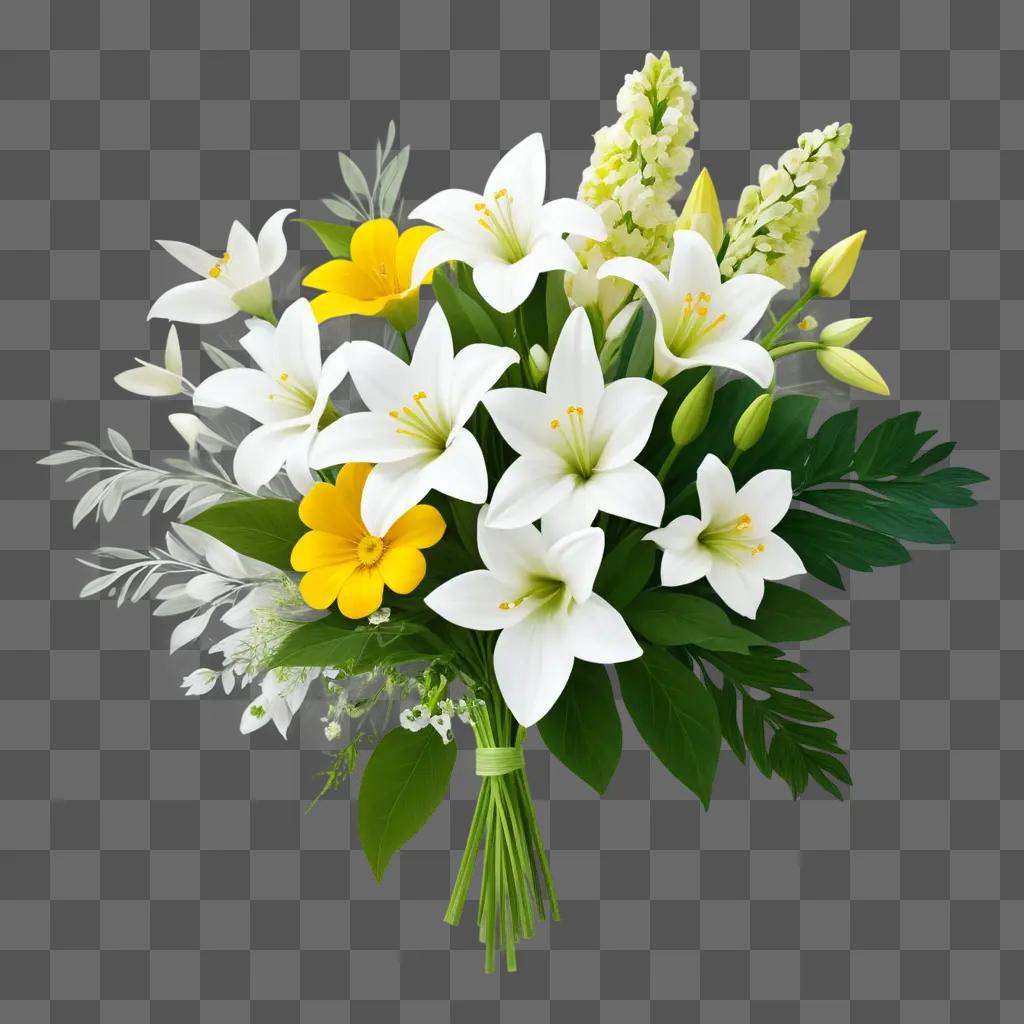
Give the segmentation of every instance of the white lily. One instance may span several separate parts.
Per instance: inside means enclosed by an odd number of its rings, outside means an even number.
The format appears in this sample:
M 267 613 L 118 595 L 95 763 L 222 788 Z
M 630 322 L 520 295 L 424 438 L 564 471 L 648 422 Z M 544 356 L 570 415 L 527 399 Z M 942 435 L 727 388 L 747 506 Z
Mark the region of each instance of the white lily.
M 754 619 L 764 593 L 764 580 L 780 580 L 806 571 L 802 561 L 789 544 L 772 531 L 788 511 L 792 500 L 791 473 L 787 470 L 766 470 L 754 476 L 737 492 L 730 470 L 714 455 L 707 454 L 697 471 L 696 482 L 702 515 L 677 517 L 664 527 L 645 536 L 664 550 L 660 576 L 664 586 L 681 586 L 705 577 L 724 603 L 741 615 Z
M 285 672 L 271 671 L 261 681 L 261 693 L 247 707 L 241 716 L 240 729 L 241 734 L 249 734 L 272 721 L 283 738 L 287 738 L 287 731 L 292 719 L 303 703 L 315 674 L 307 670 Z
M 172 323 L 169 329 L 165 345 L 163 367 L 137 358 L 139 366 L 119 373 L 113 378 L 116 384 L 129 392 L 146 397 L 166 397 L 180 394 L 184 389 L 183 367 L 179 340 L 176 328 Z
M 510 348 L 472 343 L 455 354 L 450 329 L 439 305 L 434 305 L 424 323 L 410 365 L 378 345 L 361 340 L 349 343 L 349 367 L 353 382 L 369 411 L 349 414 L 324 429 L 313 445 L 310 464 L 316 469 L 354 461 L 376 464 L 366 481 L 362 499 L 362 518 L 369 532 L 382 537 L 397 518 L 433 490 L 476 504 L 486 501 L 488 484 L 485 461 L 477 441 L 464 425 L 484 395 L 519 356 Z
M 534 724 L 550 710 L 569 680 L 575 658 L 605 665 L 634 659 L 643 653 L 619 612 L 592 590 L 604 551 L 604 533 L 594 526 L 562 534 L 547 520 L 540 530 L 531 525 L 515 529 L 494 529 L 487 525 L 486 505 L 478 518 L 478 548 L 486 569 L 472 571 L 450 579 L 424 598 L 426 604 L 445 619 L 463 628 L 488 631 L 501 630 L 494 649 L 494 672 L 503 697 L 516 719 L 525 727 Z
M 168 416 L 169 423 L 187 444 L 190 458 L 195 458 L 200 450 L 215 453 L 219 452 L 230 446 L 230 442 L 214 431 L 197 416 L 191 413 L 173 413 Z
M 544 203 L 546 184 L 546 159 L 542 136 L 535 132 L 516 145 L 495 165 L 481 195 L 464 189 L 444 189 L 410 211 L 410 219 L 427 221 L 443 230 L 424 241 L 413 265 L 411 279 L 418 281 L 442 262 L 457 260 L 474 267 L 473 281 L 483 298 L 498 312 L 510 312 L 524 302 L 542 272 L 561 269 L 573 274 L 580 269 L 579 261 L 563 234 L 598 240 L 606 238 L 606 228 L 598 212 L 576 199 L 563 198 Z
M 497 482 L 490 508 L 489 526 L 504 528 L 521 527 L 548 514 L 556 515 L 567 528 L 589 526 L 599 511 L 649 525 L 660 525 L 665 503 L 664 493 L 656 477 L 635 461 L 649 437 L 659 405 L 665 397 L 665 389 L 645 378 L 625 378 L 605 385 L 586 311 L 577 307 L 566 320 L 550 362 L 545 393 L 517 388 L 497 389 L 482 399 L 502 436 L 520 455 Z
M 307 300 L 299 299 L 287 308 L 276 328 L 259 319 L 248 320 L 249 333 L 240 341 L 259 368 L 234 367 L 214 374 L 198 385 L 193 400 L 197 407 L 228 407 L 244 413 L 261 424 L 240 443 L 234 456 L 234 475 L 240 486 L 254 493 L 273 478 L 284 464 L 293 485 L 303 493 L 314 483 L 309 468 L 309 452 L 330 397 L 346 375 L 348 345 L 344 345 L 322 362 L 318 324 Z
M 650 304 L 656 319 L 654 378 L 663 382 L 689 368 L 705 366 L 724 367 L 753 378 L 761 387 L 768 387 L 774 374 L 773 361 L 765 348 L 746 337 L 766 312 L 771 298 L 784 286 L 761 274 L 743 274 L 722 283 L 716 256 L 703 236 L 689 229 L 674 232 L 674 245 L 668 278 L 648 262 L 632 257 L 616 257 L 601 265 L 597 278 L 619 277 L 638 287 Z
M 166 240 L 157 241 L 171 256 L 204 279 L 179 285 L 170 289 L 154 302 L 148 316 L 198 324 L 209 324 L 226 320 L 241 311 L 262 317 L 273 311 L 269 279 L 282 265 L 287 255 L 287 244 L 282 225 L 293 209 L 282 209 L 273 214 L 263 226 L 257 240 L 238 220 L 232 224 L 224 254 L 219 258 L 189 243 Z

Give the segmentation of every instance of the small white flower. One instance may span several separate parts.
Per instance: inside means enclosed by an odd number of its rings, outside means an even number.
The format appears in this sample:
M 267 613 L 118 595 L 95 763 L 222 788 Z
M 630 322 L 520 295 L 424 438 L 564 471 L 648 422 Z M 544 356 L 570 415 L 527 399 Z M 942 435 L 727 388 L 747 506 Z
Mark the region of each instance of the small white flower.
M 391 617 L 391 609 L 387 607 L 382 607 L 373 612 L 368 618 L 369 625 L 380 625 L 388 623 Z
M 501 528 L 522 527 L 548 514 L 555 515 L 566 530 L 590 525 L 599 511 L 656 527 L 664 513 L 664 491 L 655 476 L 635 461 L 647 441 L 666 390 L 648 379 L 626 378 L 605 385 L 586 310 L 578 308 L 568 316 L 550 361 L 545 393 L 521 388 L 501 388 L 484 395 L 483 402 L 502 436 L 520 455 L 498 481 L 491 501 L 488 525 Z
M 269 672 L 261 681 L 261 694 L 249 704 L 243 713 L 239 730 L 244 734 L 248 734 L 273 721 L 282 737 L 287 739 L 287 731 L 294 714 L 299 710 L 307 694 L 312 677 L 307 673 L 297 674 L 289 669 Z
M 215 454 L 230 446 L 230 442 L 207 426 L 199 417 L 191 413 L 174 413 L 168 415 L 168 420 L 171 425 L 187 444 L 190 457 L 194 458 L 200 449 Z
M 282 209 L 271 216 L 260 231 L 258 240 L 236 220 L 231 227 L 225 252 L 218 258 L 189 243 L 165 240 L 157 241 L 168 253 L 204 280 L 178 285 L 165 292 L 152 306 L 147 318 L 163 318 L 196 324 L 208 324 L 223 321 L 242 311 L 259 316 L 272 312 L 272 298 L 268 279 L 281 267 L 288 253 L 283 228 L 284 221 L 294 210 Z
M 169 329 L 165 346 L 163 368 L 150 362 L 138 359 L 139 366 L 119 373 L 113 378 L 116 384 L 129 392 L 146 397 L 164 397 L 177 395 L 183 391 L 182 360 L 179 340 L 176 328 L 172 323 Z
M 211 691 L 215 686 L 220 674 L 208 668 L 198 668 L 184 677 L 181 685 L 187 696 L 201 696 Z
M 540 532 L 533 525 L 515 529 L 494 529 L 486 525 L 486 505 L 478 518 L 478 548 L 486 569 L 468 572 L 447 581 L 424 598 L 425 604 L 449 622 L 467 629 L 500 631 L 494 650 L 494 670 L 501 693 L 513 715 L 524 727 L 534 724 L 550 710 L 567 683 L 576 658 L 600 664 L 611 664 L 641 657 L 642 651 L 619 612 L 592 590 L 604 551 L 604 532 L 591 526 L 565 535 L 558 534 L 546 520 Z
M 412 732 L 417 732 L 421 730 L 431 723 L 431 718 L 429 708 L 422 704 L 417 704 L 412 707 L 404 709 L 400 714 L 399 721 L 402 728 Z
M 735 370 L 754 379 L 761 387 L 769 386 L 775 370 L 770 354 L 760 345 L 746 337 L 764 315 L 771 299 L 784 286 L 768 277 L 754 273 L 741 275 L 722 283 L 716 256 L 703 236 L 693 230 L 676 230 L 668 278 L 648 262 L 632 257 L 617 257 L 601 265 L 597 278 L 618 277 L 638 286 L 650 305 L 656 318 L 654 378 L 663 382 L 691 367 L 714 366 Z
M 321 719 L 326 722 L 324 731 L 325 737 L 328 741 L 333 741 L 337 739 L 341 736 L 342 730 L 341 724 L 337 721 L 332 720 L 328 721 Z
M 460 260 L 474 268 L 473 280 L 482 297 L 497 311 L 507 313 L 521 305 L 530 294 L 541 272 L 560 269 L 573 273 L 580 269 L 579 261 L 563 234 L 598 240 L 606 238 L 606 229 L 599 213 L 576 199 L 564 198 L 544 203 L 546 184 L 546 160 L 542 136 L 535 132 L 516 145 L 499 161 L 488 178 L 482 194 L 460 189 L 443 190 L 411 210 L 409 218 L 434 224 L 443 230 L 424 241 L 415 259 L 410 278 L 416 282 L 444 261 Z
M 764 593 L 764 581 L 786 578 L 806 571 L 800 558 L 787 542 L 772 532 L 788 511 L 792 500 L 791 473 L 787 470 L 769 469 L 756 475 L 737 491 L 730 471 L 714 454 L 708 454 L 698 468 L 696 481 L 701 510 L 701 517 L 681 516 L 645 536 L 664 550 L 661 569 L 663 586 L 683 586 L 704 577 L 727 606 L 750 619 L 755 617 Z
M 447 745 L 452 740 L 451 723 L 450 714 L 446 711 L 441 710 L 430 718 L 430 724 L 440 736 L 443 742 Z
M 258 319 L 248 320 L 249 332 L 240 342 L 259 368 L 233 368 L 217 372 L 197 386 L 193 401 L 197 407 L 229 407 L 244 413 L 261 424 L 240 443 L 234 456 L 234 475 L 241 486 L 254 494 L 285 466 L 292 484 L 304 494 L 314 483 L 309 467 L 309 453 L 331 394 L 346 376 L 349 345 L 343 345 L 321 363 L 319 328 L 307 300 L 300 299 L 288 306 L 276 327 Z

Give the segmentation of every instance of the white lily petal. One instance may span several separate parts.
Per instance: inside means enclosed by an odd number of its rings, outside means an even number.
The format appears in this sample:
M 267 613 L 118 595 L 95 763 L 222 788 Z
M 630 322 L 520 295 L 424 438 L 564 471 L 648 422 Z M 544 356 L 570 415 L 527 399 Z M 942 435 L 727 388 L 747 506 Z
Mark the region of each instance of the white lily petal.
M 523 456 L 512 463 L 495 486 L 488 514 L 488 525 L 497 528 L 513 528 L 527 525 L 539 519 L 568 497 L 574 490 L 574 478 L 568 475 L 563 464 L 549 457 Z
M 466 428 L 460 428 L 453 435 L 447 448 L 439 454 L 426 466 L 425 475 L 428 488 L 473 504 L 482 504 L 487 498 L 488 483 L 486 466 L 483 454 L 475 437 Z
M 747 513 L 752 519 L 750 533 L 752 537 L 759 537 L 772 531 L 789 510 L 793 498 L 791 474 L 789 470 L 772 469 L 763 471 L 757 474 L 738 490 L 732 507 L 726 511 L 726 515 L 740 516 Z
M 727 318 L 721 327 L 725 334 L 732 338 L 746 339 L 751 331 L 762 319 L 772 298 L 784 288 L 782 284 L 766 276 L 757 274 L 742 274 L 732 278 L 720 286 L 715 298 L 714 314 L 726 313 Z
M 144 362 L 140 366 L 118 373 L 113 379 L 116 384 L 125 390 L 144 397 L 163 397 L 176 395 L 182 393 L 181 377 L 153 364 Z
M 408 404 L 415 389 L 410 377 L 410 367 L 401 359 L 381 346 L 367 341 L 356 340 L 348 344 L 349 372 L 363 402 L 371 411 L 386 415 L 392 410 Z
M 529 583 L 547 570 L 547 545 L 545 539 L 533 524 L 513 529 L 498 529 L 490 527 L 487 522 L 488 506 L 483 506 L 478 518 L 477 541 L 480 556 L 485 565 L 504 584 L 524 592 Z
M 604 550 L 604 531 L 594 527 L 588 527 L 563 536 L 551 545 L 547 552 L 547 563 L 552 576 L 564 582 L 573 599 L 578 602 L 586 601 L 592 594 L 594 581 L 600 566 Z
M 272 378 L 277 378 L 284 368 L 280 363 L 275 338 L 277 329 L 267 321 L 252 316 L 245 321 L 247 332 L 240 340 L 240 344 L 261 371 Z
M 349 343 L 344 343 L 324 360 L 321 370 L 317 393 L 317 399 L 314 410 L 314 417 L 318 420 L 331 396 L 348 374 L 348 349 Z
M 193 403 L 198 407 L 228 407 L 243 413 L 262 423 L 278 422 L 295 418 L 303 412 L 302 408 L 295 405 L 290 395 L 279 393 L 268 376 L 256 369 L 239 367 L 217 372 L 199 384 L 193 396 Z
M 734 611 L 748 618 L 755 618 L 764 593 L 764 578 L 754 571 L 740 568 L 725 559 L 714 557 L 707 573 L 708 582 L 726 605 Z
M 709 521 L 690 515 L 683 515 L 675 518 L 663 527 L 651 531 L 644 535 L 644 539 L 652 542 L 664 550 L 673 550 L 687 547 L 695 542 L 703 529 Z
M 589 321 L 585 309 L 577 308 L 571 312 L 562 329 L 550 362 L 546 388 L 552 407 L 553 414 L 564 415 L 567 407 L 571 405 L 584 407 L 585 415 L 595 416 L 605 389 L 604 381 Z
M 459 236 L 463 238 L 471 238 L 478 234 L 478 222 L 480 215 L 476 207 L 483 199 L 482 195 L 460 188 L 452 188 L 440 191 L 417 205 L 409 213 L 409 220 L 422 220 L 438 227 L 449 236 Z
M 417 340 L 410 365 L 409 377 L 418 391 L 425 391 L 433 407 L 449 411 L 454 355 L 454 348 L 450 328 L 441 306 L 438 302 L 430 309 Z M 409 403 L 411 396 L 406 396 L 403 404 Z
M 512 626 L 529 614 L 532 607 L 525 603 L 514 607 L 512 603 L 518 595 L 507 583 L 488 570 L 475 570 L 455 577 L 442 584 L 424 598 L 424 603 L 444 619 L 462 628 L 488 631 L 502 629 Z M 505 609 L 501 608 L 502 603 L 510 606 Z
M 280 268 L 286 259 L 288 248 L 284 232 L 284 223 L 288 216 L 296 211 L 289 207 L 276 212 L 268 219 L 260 230 L 257 242 L 258 256 L 263 276 L 269 277 Z
M 540 270 L 531 252 L 514 263 L 509 263 L 498 258 L 476 263 L 473 273 L 474 284 L 486 302 L 499 312 L 508 314 L 523 304 L 535 286 Z
M 564 499 L 560 501 L 543 516 L 542 527 L 546 537 L 555 538 L 565 536 L 592 525 L 600 510 L 597 500 L 596 492 L 576 477 L 572 477 L 573 489 Z
M 156 240 L 158 244 L 176 260 L 199 276 L 205 278 L 209 275 L 209 271 L 218 263 L 217 258 L 198 247 L 186 242 L 167 240 Z
M 370 533 L 382 537 L 399 516 L 422 500 L 432 487 L 427 471 L 436 459 L 436 454 L 428 453 L 393 462 L 377 464 L 368 476 L 363 492 L 361 510 L 363 522 Z
M 575 604 L 570 608 L 568 618 L 568 632 L 571 638 L 575 657 L 581 660 L 598 664 L 614 664 L 632 660 L 642 656 L 643 652 L 621 614 L 599 595 L 593 594 L 584 602 Z
M 239 291 L 266 277 L 261 268 L 257 243 L 248 229 L 235 219 L 230 228 L 226 250 L 230 257 L 229 274 L 234 287 Z
M 288 384 L 297 385 L 314 394 L 318 387 L 321 369 L 321 353 L 319 327 L 308 300 L 302 297 L 289 305 L 282 315 L 273 336 L 277 354 L 277 362 L 282 371 L 289 374 Z
M 482 401 L 502 437 L 518 454 L 539 454 L 543 456 L 550 453 L 552 445 L 549 405 L 548 399 L 544 394 L 530 389 L 509 387 L 491 391 L 484 396 Z
M 590 433 L 591 443 L 602 451 L 596 467 L 600 470 L 612 469 L 635 460 L 643 449 L 650 435 L 657 412 L 666 394 L 665 389 L 652 381 L 642 378 L 623 378 L 608 385 L 600 402 Z
M 243 711 L 240 723 L 240 731 L 243 735 L 247 735 L 261 728 L 269 722 L 274 720 L 273 713 L 277 705 L 283 703 L 279 699 L 267 696 L 261 693 Z
M 721 287 L 721 276 L 716 256 L 708 242 L 700 233 L 690 230 L 676 230 L 673 235 L 673 250 L 668 278 L 669 286 L 674 294 L 689 292 L 695 296 L 702 292 L 714 295 Z
M 569 679 L 574 661 L 573 647 L 567 633 L 564 617 L 549 614 L 547 609 L 540 609 L 500 633 L 495 646 L 494 664 L 497 681 L 503 697 L 516 720 L 525 727 L 533 725 L 547 713 L 557 700 Z
M 315 424 L 311 424 L 306 428 L 305 432 L 298 436 L 288 450 L 285 465 L 286 472 L 293 487 L 301 494 L 305 495 L 312 487 L 317 479 L 313 475 L 310 469 L 310 451 L 317 433 Z
M 760 543 L 764 547 L 754 558 L 754 568 L 765 580 L 780 580 L 805 573 L 806 569 L 800 557 L 788 543 L 776 534 L 772 533 L 761 538 Z
M 670 548 L 666 547 L 662 557 L 661 570 L 661 581 L 663 586 L 670 587 L 687 585 L 705 577 L 712 567 L 712 557 L 708 550 L 694 541 L 687 545 L 681 544 Z
M 647 300 L 655 316 L 657 323 L 665 330 L 670 329 L 678 312 L 673 294 L 664 275 L 648 262 L 632 257 L 616 257 L 604 263 L 598 270 L 596 276 L 599 281 L 609 278 L 620 278 L 637 286 Z
M 513 349 L 480 343 L 468 345 L 456 354 L 452 369 L 451 392 L 451 415 L 453 427 L 460 427 L 464 425 L 480 402 L 509 367 L 519 361 L 519 356 Z M 528 394 L 541 397 L 535 392 L 529 390 Z
M 147 315 L 147 319 L 161 318 L 195 324 L 208 324 L 220 322 L 234 316 L 238 311 L 227 290 L 211 278 L 200 281 L 188 282 L 171 288 L 156 300 Z
M 413 283 L 422 281 L 426 274 L 443 263 L 459 261 L 471 266 L 486 260 L 494 259 L 498 251 L 498 247 L 492 236 L 481 229 L 475 223 L 469 236 L 445 230 L 430 236 L 423 242 L 416 255 L 411 272 L 410 279 Z
M 393 419 L 374 413 L 365 412 L 347 414 L 329 425 L 318 435 L 311 452 L 311 466 L 318 469 L 353 462 L 385 463 L 406 459 L 416 455 L 429 455 L 433 451 L 415 439 L 396 431 Z
M 539 210 L 543 202 L 546 186 L 546 155 L 542 136 L 538 131 L 523 139 L 509 150 L 497 163 L 488 178 L 483 191 L 484 202 L 491 201 L 495 193 L 506 188 L 513 198 L 513 210 Z
M 651 472 L 634 461 L 612 469 L 595 472 L 593 476 L 580 485 L 580 490 L 587 490 L 589 498 L 600 511 L 645 525 L 658 526 L 664 514 L 665 498 L 661 484 Z
M 735 503 L 736 492 L 731 472 L 719 458 L 710 452 L 701 462 L 696 475 L 696 485 L 703 519 L 709 522 L 713 519 L 718 519 L 718 510 L 723 510 L 723 517 L 729 514 Z
M 172 323 L 169 328 L 165 344 L 164 359 L 164 368 L 169 372 L 179 377 L 183 374 L 183 368 L 180 344 L 176 326 Z
M 538 272 L 562 270 L 568 273 L 577 273 L 580 269 L 579 259 L 567 241 L 559 235 L 544 234 L 531 244 L 529 256 Z M 539 224 L 534 231 L 539 233 L 543 229 Z
M 287 460 L 293 446 L 302 441 L 308 425 L 300 422 L 287 421 L 283 423 L 269 423 L 256 429 L 244 438 L 235 452 L 233 467 L 235 479 L 242 488 L 255 494 L 279 472 Z
M 774 363 L 769 354 L 761 345 L 749 340 L 723 340 L 713 341 L 701 346 L 696 355 L 696 365 L 716 366 L 737 371 L 751 378 L 762 388 L 767 388 L 771 383 L 774 376 Z
M 607 230 L 601 215 L 587 204 L 573 198 L 558 198 L 543 205 L 538 223 L 549 233 L 577 235 L 584 238 L 602 241 L 607 237 Z

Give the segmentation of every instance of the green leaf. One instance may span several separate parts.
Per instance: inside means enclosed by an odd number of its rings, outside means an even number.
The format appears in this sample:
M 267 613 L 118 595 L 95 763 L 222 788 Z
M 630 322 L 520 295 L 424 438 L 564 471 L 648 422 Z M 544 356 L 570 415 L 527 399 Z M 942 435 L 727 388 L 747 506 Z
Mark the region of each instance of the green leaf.
M 753 631 L 766 640 L 774 642 L 798 642 L 817 638 L 847 625 L 848 621 L 811 595 L 792 587 L 771 581 L 765 583 L 765 593 L 752 626 Z
M 779 729 L 773 735 L 769 749 L 769 759 L 773 769 L 789 786 L 794 797 L 799 796 L 807 787 L 809 772 L 801 749 L 792 736 L 783 729 Z
M 604 666 L 577 660 L 567 685 L 555 705 L 537 725 L 549 750 L 576 775 L 600 793 L 605 791 L 619 762 L 622 748 L 622 730 L 610 680 Z
M 822 488 L 801 492 L 800 500 L 832 515 L 851 520 L 890 536 L 916 542 L 935 544 L 953 544 L 953 538 L 947 526 L 927 508 L 885 499 L 862 491 L 834 488 Z
M 328 666 L 344 669 L 348 674 L 360 674 L 382 664 L 396 665 L 435 658 L 443 652 L 437 640 L 425 628 L 407 622 L 387 623 L 375 626 L 346 621 L 336 614 L 300 625 L 280 644 L 268 662 L 269 668 Z
M 851 470 L 855 450 L 858 409 L 850 409 L 832 416 L 823 423 L 810 443 L 810 452 L 804 471 L 803 485 L 808 486 L 816 483 L 838 481 Z
M 355 229 L 352 225 L 341 224 L 332 222 L 301 218 L 294 218 L 295 221 L 308 227 L 315 233 L 332 257 L 346 259 L 350 258 L 350 242 Z
M 620 366 L 624 368 L 620 375 L 628 377 L 649 377 L 653 362 L 655 329 L 656 325 L 653 317 L 645 317 L 639 308 L 630 324 L 630 336 L 632 340 L 627 339 L 629 346 L 624 341 Z
M 756 766 L 767 777 L 771 776 L 772 770 L 764 735 L 765 718 L 762 708 L 762 703 L 752 698 L 744 692 L 742 703 L 743 733 L 747 748 Z
M 733 623 L 719 606 L 703 598 L 662 589 L 644 592 L 626 607 L 624 615 L 630 626 L 643 637 L 651 642 L 665 647 L 691 645 L 708 650 L 746 653 L 752 645 L 761 645 L 762 639 L 750 631 Z
M 744 764 L 746 760 L 746 745 L 737 723 L 738 695 L 736 688 L 729 680 L 723 678 L 721 687 L 716 686 L 707 673 L 704 666 L 700 664 L 701 674 L 706 687 L 714 700 L 718 711 L 722 735 L 735 755 Z
M 973 484 L 982 482 L 988 479 L 985 475 L 963 467 L 948 467 L 922 476 L 916 476 L 890 481 L 871 481 L 865 485 L 887 497 L 905 503 L 924 505 L 929 508 L 949 508 L 970 507 L 976 504 L 976 500 L 968 487 Z
M 912 411 L 885 420 L 870 431 L 857 450 L 854 460 L 854 467 L 859 479 L 864 480 L 900 474 L 911 465 L 914 457 L 933 432 L 917 433 L 917 422 L 920 416 L 920 411 Z
M 215 537 L 237 552 L 286 571 L 291 571 L 290 555 L 294 546 L 307 529 L 298 517 L 298 504 L 279 498 L 253 498 L 217 504 L 188 520 L 187 525 Z
M 815 396 L 793 394 L 777 399 L 772 406 L 767 426 L 759 442 L 736 461 L 733 474 L 739 487 L 759 472 L 768 469 L 788 469 L 798 477 L 807 454 L 807 429 L 818 402 Z
M 477 543 L 477 531 L 480 512 L 479 506 L 454 498 L 447 498 L 450 514 L 450 523 L 454 524 L 456 534 L 463 547 L 474 561 L 480 562 Z
M 654 543 L 643 541 L 643 531 L 634 531 L 621 540 L 603 560 L 596 578 L 594 590 L 621 611 L 640 593 L 650 578 L 654 568 L 657 550 Z
M 415 732 L 398 727 L 386 734 L 379 742 L 368 761 L 363 776 L 358 799 L 358 827 L 361 844 L 375 878 L 380 882 L 391 856 L 417 833 L 435 811 L 445 794 L 456 759 L 457 751 L 454 743 L 444 744 L 435 730 L 430 728 Z
M 743 654 L 722 651 L 714 652 L 708 651 L 702 655 L 725 675 L 736 683 L 746 684 L 768 691 L 779 689 L 802 691 L 809 691 L 812 687 L 799 676 L 806 671 L 802 665 L 784 658 L 782 652 L 774 648 L 760 647 L 755 653 Z
M 638 730 L 652 751 L 672 774 L 699 797 L 705 807 L 709 806 L 721 745 L 721 731 L 718 714 L 713 698 L 694 674 L 668 652 L 659 647 L 648 647 L 642 658 L 619 664 L 617 668 L 622 695 L 628 711 Z
M 545 297 L 547 340 L 547 348 L 549 352 L 553 351 L 563 326 L 569 315 L 570 308 L 564 285 L 564 272 L 550 271 L 545 276 Z
M 444 313 L 452 334 L 454 346 L 456 351 L 479 340 L 473 325 L 458 299 L 459 292 L 448 276 L 442 269 L 438 268 L 433 275 L 431 284 L 436 298 Z

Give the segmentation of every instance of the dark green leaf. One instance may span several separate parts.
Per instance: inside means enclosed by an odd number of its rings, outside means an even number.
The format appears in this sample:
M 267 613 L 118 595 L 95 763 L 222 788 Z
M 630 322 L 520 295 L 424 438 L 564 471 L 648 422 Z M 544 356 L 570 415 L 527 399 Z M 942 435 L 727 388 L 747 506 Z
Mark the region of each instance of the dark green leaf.
M 716 686 L 701 666 L 702 674 L 706 687 L 711 694 L 717 707 L 722 735 L 735 755 L 743 764 L 746 760 L 746 745 L 737 722 L 738 703 L 736 689 L 728 679 L 723 679 L 721 687 Z
M 654 340 L 656 327 L 655 318 L 644 316 L 639 309 L 631 322 L 630 331 L 632 339 L 628 353 L 624 342 L 622 353 L 625 359 L 619 363 L 624 368 L 621 375 L 629 377 L 649 377 L 653 362 Z
M 800 500 L 832 515 L 853 521 L 887 535 L 905 540 L 933 544 L 948 544 L 954 541 L 946 525 L 927 508 L 883 499 L 865 492 L 851 489 L 823 488 L 801 492 Z
M 871 430 L 859 447 L 854 458 L 854 465 L 858 478 L 862 480 L 880 478 L 901 473 L 910 466 L 915 455 L 930 435 L 917 433 L 916 427 L 921 412 L 912 411 L 887 419 Z
M 445 744 L 433 728 L 413 732 L 399 727 L 386 734 L 379 742 L 366 765 L 358 797 L 358 827 L 361 844 L 374 875 L 379 882 L 392 855 L 417 833 L 434 812 L 445 794 L 456 759 L 457 750 L 454 743 Z
M 271 498 L 254 498 L 221 503 L 201 512 L 188 521 L 187 525 L 210 535 L 242 554 L 286 571 L 291 571 L 290 555 L 293 547 L 307 530 L 298 517 L 298 504 L 283 499 Z
M 832 720 L 834 716 L 831 713 L 810 701 L 779 691 L 773 691 L 766 705 L 771 712 L 798 721 L 810 723 L 818 723 Z
M 349 674 L 360 674 L 382 664 L 395 665 L 434 658 L 443 653 L 434 637 L 423 627 L 403 622 L 373 626 L 346 621 L 336 614 L 300 626 L 281 643 L 268 663 L 268 667 L 297 667 L 328 666 L 341 668 Z
M 644 638 L 660 646 L 696 646 L 707 650 L 745 652 L 752 646 L 763 642 L 760 637 L 748 630 L 733 623 L 720 607 L 703 598 L 662 589 L 641 593 L 625 610 L 625 617 L 630 626 Z
M 443 311 L 452 333 L 454 348 L 458 350 L 479 340 L 475 329 L 458 298 L 459 292 L 445 272 L 440 267 L 433 273 L 432 284 L 435 296 Z
M 798 796 L 806 789 L 809 774 L 802 750 L 790 734 L 783 729 L 779 729 L 773 735 L 769 749 L 769 760 L 774 771 L 789 785 L 794 797 Z
M 454 498 L 448 498 L 450 517 L 449 523 L 454 525 L 457 536 L 461 544 L 474 561 L 479 561 L 479 556 L 477 544 L 477 529 L 480 511 L 479 506 Z
M 350 241 L 355 229 L 352 225 L 301 218 L 295 218 L 296 222 L 303 224 L 312 229 L 330 254 L 336 258 L 348 259 L 350 255 Z
M 595 583 L 595 591 L 620 610 L 626 607 L 641 591 L 651 577 L 656 558 L 656 548 L 654 544 L 643 540 L 643 531 L 634 531 L 622 539 L 603 559 Z
M 549 271 L 545 276 L 546 323 L 547 333 L 547 348 L 549 352 L 553 351 L 563 326 L 569 315 L 570 308 L 564 285 L 564 272 L 554 271 Z
M 745 684 L 769 691 L 779 689 L 801 691 L 809 691 L 812 687 L 799 677 L 805 670 L 801 665 L 783 657 L 781 651 L 767 647 L 761 647 L 748 655 L 729 652 L 706 652 L 703 656 L 734 682 Z
M 822 424 L 811 442 L 808 460 L 804 470 L 804 486 L 823 482 L 838 481 L 851 470 L 855 449 L 858 409 L 850 409 L 832 416 Z
M 537 725 L 549 750 L 574 773 L 599 793 L 604 793 L 620 760 L 622 745 L 621 725 L 608 672 L 604 666 L 577 660 L 567 685 L 555 705 Z
M 705 807 L 709 806 L 721 745 L 721 730 L 715 701 L 694 674 L 668 652 L 658 647 L 648 647 L 642 658 L 617 665 L 622 695 L 628 711 L 640 734 L 669 771 L 700 798 Z
M 810 640 L 827 634 L 848 624 L 846 620 L 814 597 L 800 590 L 782 584 L 768 581 L 765 585 L 765 593 L 752 626 L 753 631 L 765 639 L 774 642 L 796 642 Z
M 818 402 L 817 397 L 793 394 L 777 399 L 773 404 L 766 429 L 760 441 L 751 449 L 743 454 L 736 463 L 733 472 L 738 487 L 757 473 L 767 469 L 787 469 L 796 475 L 800 473 L 807 451 L 807 429 Z
M 770 778 L 772 771 L 765 740 L 764 728 L 765 720 L 761 703 L 744 693 L 742 703 L 743 734 L 747 748 L 756 766 L 766 776 Z

